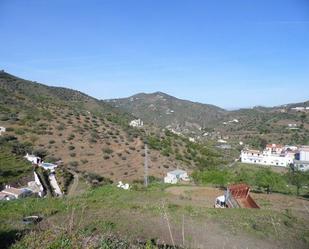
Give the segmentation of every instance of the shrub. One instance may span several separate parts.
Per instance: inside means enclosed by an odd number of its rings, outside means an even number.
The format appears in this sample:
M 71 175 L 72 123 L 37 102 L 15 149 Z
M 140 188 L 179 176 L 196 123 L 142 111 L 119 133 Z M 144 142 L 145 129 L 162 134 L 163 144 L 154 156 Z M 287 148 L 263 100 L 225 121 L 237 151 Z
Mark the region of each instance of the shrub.
M 68 148 L 70 150 L 74 150 L 75 148 L 75 146 L 71 145 L 69 145 Z
M 90 138 L 89 141 L 91 143 L 97 143 L 97 140 L 93 138 Z
M 24 135 L 25 133 L 26 132 L 22 129 L 20 128 L 16 128 L 18 129 L 15 129 L 15 134 L 20 135 Z
M 71 133 L 67 139 L 68 141 L 69 139 L 69 141 L 74 139 L 75 137 L 75 135 Z
M 192 175 L 194 181 L 204 184 L 212 184 L 217 185 L 221 187 L 226 186 L 231 178 L 227 170 L 205 170 L 205 171 L 195 172 Z
M 47 150 L 46 150 L 42 148 L 34 150 L 34 154 L 39 157 L 44 158 L 48 155 L 48 154 Z
M 76 167 L 80 164 L 76 161 L 71 161 L 69 164 L 71 166 Z
M 75 157 L 76 155 L 77 154 L 73 152 L 71 153 L 70 154 L 71 157 Z
M 108 148 L 104 148 L 102 149 L 103 153 L 108 154 L 112 154 L 113 152 L 113 150 L 111 148 L 107 147 Z

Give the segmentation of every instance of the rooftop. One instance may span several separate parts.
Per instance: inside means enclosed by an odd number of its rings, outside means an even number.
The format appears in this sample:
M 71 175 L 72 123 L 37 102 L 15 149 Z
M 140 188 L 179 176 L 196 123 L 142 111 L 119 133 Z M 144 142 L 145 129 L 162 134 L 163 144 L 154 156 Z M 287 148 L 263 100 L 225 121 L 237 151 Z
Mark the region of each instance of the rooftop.
M 268 144 L 267 143 L 266 148 L 281 148 L 284 146 L 280 144 Z
M 186 173 L 186 171 L 178 169 L 176 170 L 174 170 L 167 173 L 175 175 L 180 175 Z
M 23 193 L 24 191 L 24 189 L 19 189 L 12 187 L 8 188 L 7 188 L 3 190 L 2 189 L 2 193 L 7 194 L 19 195 Z
M 309 152 L 309 146 L 303 146 L 298 150 L 301 151 Z

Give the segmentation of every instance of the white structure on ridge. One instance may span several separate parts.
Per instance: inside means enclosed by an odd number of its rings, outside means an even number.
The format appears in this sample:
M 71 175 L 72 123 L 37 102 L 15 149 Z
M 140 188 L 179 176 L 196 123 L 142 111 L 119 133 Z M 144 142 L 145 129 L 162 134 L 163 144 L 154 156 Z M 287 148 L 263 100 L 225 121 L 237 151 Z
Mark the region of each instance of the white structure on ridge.
M 0 135 L 2 135 L 2 133 L 6 132 L 6 128 L 1 126 L 0 127 Z
M 188 175 L 186 171 L 177 169 L 177 170 L 172 171 L 168 172 L 166 177 L 164 177 L 164 183 L 176 184 L 177 183 L 182 180 L 183 181 L 189 181 L 189 179 Z
M 263 151 L 255 150 L 250 150 L 246 149 L 241 151 L 241 162 L 248 163 L 265 165 L 269 165 L 286 167 L 293 163 L 295 156 L 297 148 L 298 147 L 292 146 L 285 146 L 274 144 L 268 144 L 264 150 Z
M 143 127 L 143 125 L 144 125 L 142 120 L 140 119 L 135 119 L 137 120 L 132 120 L 129 124 L 130 126 L 135 127 Z

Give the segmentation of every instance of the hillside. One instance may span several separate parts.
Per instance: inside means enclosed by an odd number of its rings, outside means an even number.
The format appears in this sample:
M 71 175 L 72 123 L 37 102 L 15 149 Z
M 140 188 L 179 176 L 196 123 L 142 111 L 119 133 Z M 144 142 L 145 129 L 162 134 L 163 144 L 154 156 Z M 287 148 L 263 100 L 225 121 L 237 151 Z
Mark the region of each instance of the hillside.
M 61 160 L 64 168 L 85 175 L 91 174 L 91 178 L 99 180 L 101 176 L 117 181 L 121 180 L 125 181 L 142 180 L 144 172 L 144 141 L 149 140 L 149 175 L 162 179 L 166 172 L 173 169 L 180 168 L 192 170 L 207 166 L 210 162 L 214 165 L 222 162 L 221 157 L 218 153 L 199 145 L 193 145 L 186 139 L 173 134 L 164 132 L 152 126 L 147 126 L 142 129 L 131 128 L 128 124 L 133 117 L 105 103 L 80 92 L 66 88 L 52 87 L 19 78 L 4 72 L 0 72 L 0 126 L 6 127 L 6 131 L 1 137 L 1 152 L 20 160 L 27 152 L 42 156 L 45 161 L 54 162 Z M 31 172 L 29 164 L 27 169 L 18 173 L 12 171 L 13 181 L 25 172 Z M 5 161 L 1 159 L 0 166 L 6 168 Z M 3 177 L 2 182 L 11 178 Z
M 227 111 L 221 108 L 211 105 L 196 103 L 185 100 L 181 100 L 163 93 L 158 92 L 149 94 L 138 94 L 127 98 L 107 100 L 107 102 L 141 119 L 147 123 L 153 123 L 158 126 L 172 130 L 204 142 L 210 141 L 216 143 L 218 139 L 223 139 L 236 147 L 240 141 L 253 147 L 260 147 L 266 143 L 309 144 L 309 123 L 308 112 L 297 112 L 291 108 L 298 106 L 308 106 L 308 101 L 302 103 L 290 104 L 274 107 L 256 107 L 248 109 L 241 109 L 233 111 Z
M 145 122 L 154 124 L 161 127 L 168 127 L 184 134 L 199 133 L 201 129 L 217 122 L 223 118 L 226 112 L 225 110 L 213 105 L 203 104 L 179 99 L 161 92 L 149 93 L 151 94 L 142 93 L 134 95 L 128 98 L 107 100 L 107 102 L 118 108 L 126 111 L 137 117 L 142 118 Z
M 224 122 L 219 122 L 213 131 L 218 133 L 228 141 L 237 142 L 242 141 L 252 147 L 258 148 L 264 147 L 266 143 L 277 143 L 286 144 L 305 145 L 309 145 L 309 117 L 308 112 L 299 112 L 292 110 L 290 105 L 286 105 L 286 107 L 257 108 L 247 109 L 242 109 L 229 112 Z M 228 122 L 228 120 L 238 119 L 238 122 Z
M 231 162 L 239 152 L 222 151 L 215 148 L 213 142 L 200 143 L 192 142 L 185 136 L 180 136 L 166 129 L 147 124 L 140 128 L 133 128 L 128 125 L 134 116 L 103 102 L 75 90 L 48 86 L 19 78 L 0 71 L 0 125 L 7 129 L 0 137 L 0 184 L 24 185 L 32 176 L 32 166 L 22 158 L 27 152 L 36 154 L 50 162 L 63 161 L 62 165 L 56 169 L 56 177 L 66 194 L 64 198 L 29 198 L 0 202 L 0 244 L 5 248 L 185 248 L 223 248 L 227 243 L 234 248 L 244 246 L 251 248 L 308 248 L 308 199 L 308 174 L 300 190 L 301 197 L 295 197 L 296 189 L 292 177 L 288 172 L 280 173 L 273 172 L 270 168 L 254 167 Z M 248 182 L 257 193 L 253 195 L 261 207 L 261 210 L 233 209 L 213 209 L 214 199 L 225 192 L 221 189 L 229 184 L 242 181 Z M 221 130 L 222 135 L 228 127 L 244 125 L 243 119 L 250 121 L 254 130 L 255 120 L 261 122 L 270 119 L 273 111 L 245 110 L 229 112 L 218 109 L 219 115 L 214 130 Z M 161 181 L 165 173 L 177 167 L 188 170 L 194 183 L 170 187 Z M 146 188 L 142 185 L 145 140 L 149 148 L 149 176 L 150 186 Z M 23 223 L 22 218 L 29 215 L 39 215 L 43 220 L 37 225 Z M 131 189 L 127 191 L 114 187 L 109 179 L 115 182 L 120 180 L 131 183 Z M 290 113 L 291 117 L 299 116 L 306 127 L 306 118 L 300 113 Z M 239 123 L 231 123 L 227 126 L 222 123 L 232 118 L 239 118 Z M 268 195 L 263 193 L 267 187 L 278 193 Z M 229 237 L 229 242 L 222 239 Z
M 308 211 L 307 213 L 308 200 L 280 194 L 253 194 L 262 209 L 213 209 L 213 202 L 216 196 L 223 194 L 223 190 L 218 188 L 190 186 L 174 186 L 152 185 L 147 189 L 139 188 L 125 191 L 110 185 L 90 190 L 79 196 L 63 198 L 44 198 L 40 199 L 30 198 L 7 202 L 0 202 L 0 242 L 3 248 L 25 248 L 29 249 L 46 248 L 69 249 L 73 248 L 124 249 L 134 248 L 139 249 L 182 248 L 220 249 L 224 248 L 279 249 L 297 248 L 302 249 L 308 248 L 309 238 Z M 38 215 L 44 219 L 37 225 L 25 224 L 21 223 L 23 217 L 30 215 Z

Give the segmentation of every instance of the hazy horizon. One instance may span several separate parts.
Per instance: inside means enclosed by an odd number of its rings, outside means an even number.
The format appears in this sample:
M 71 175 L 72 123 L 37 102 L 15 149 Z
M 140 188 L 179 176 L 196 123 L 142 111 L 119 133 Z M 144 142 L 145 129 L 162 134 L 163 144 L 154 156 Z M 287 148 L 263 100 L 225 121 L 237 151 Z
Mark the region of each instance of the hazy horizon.
M 99 99 L 107 99 L 127 97 L 142 92 L 152 92 L 161 91 L 176 97 L 202 103 L 212 104 L 227 109 L 249 108 L 257 105 L 272 106 L 305 101 L 309 99 L 308 87 L 309 83 L 309 2 L 305 0 L 265 0 L 250 2 L 243 0 L 232 1 L 226 0 L 216 3 L 209 1 L 87 1 L 41 1 L 31 0 L 24 2 L 13 0 L 0 1 L 0 25 L 2 37 L 0 44 L 0 68 L 16 76 L 50 85 L 72 88 L 83 92 Z

